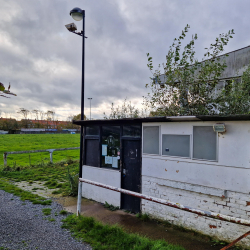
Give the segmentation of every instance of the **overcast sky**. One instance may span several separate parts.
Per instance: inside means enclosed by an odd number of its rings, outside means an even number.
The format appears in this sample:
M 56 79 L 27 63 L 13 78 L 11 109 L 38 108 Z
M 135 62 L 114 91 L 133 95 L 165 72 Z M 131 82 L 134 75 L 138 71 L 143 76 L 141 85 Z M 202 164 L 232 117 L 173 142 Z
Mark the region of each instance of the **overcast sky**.
M 166 54 L 175 37 L 179 36 L 186 24 L 190 25 L 190 35 L 198 33 L 198 40 L 195 45 L 198 59 L 202 59 L 204 48 L 210 45 L 220 33 L 224 33 L 231 29 L 235 29 L 235 35 L 226 48 L 225 53 L 250 45 L 249 20 L 250 0 L 245 0 L 139 0 L 0 0 L 0 82 L 4 83 L 6 88 L 11 82 L 11 91 L 18 95 L 9 99 L 0 97 L 0 116 L 5 117 L 22 118 L 17 112 L 19 108 L 25 108 L 29 110 L 39 109 L 44 111 L 51 110 L 55 111 L 57 120 L 66 120 L 68 116 L 80 113 L 81 68 L 82 52 L 82 38 L 72 33 L 68 32 L 64 25 L 75 22 L 80 32 L 83 23 L 74 21 L 68 13 L 76 6 L 86 10 L 85 25 L 86 38 L 85 49 L 85 113 L 89 118 L 89 102 L 88 98 L 92 97 L 92 118 L 103 118 L 103 112 L 109 113 L 112 101 L 115 105 L 120 105 L 126 97 L 136 107 L 141 107 L 142 96 L 146 94 L 145 84 L 150 82 L 151 74 L 147 67 L 147 60 L 146 53 L 149 52 L 153 58 L 155 66 L 165 61 Z

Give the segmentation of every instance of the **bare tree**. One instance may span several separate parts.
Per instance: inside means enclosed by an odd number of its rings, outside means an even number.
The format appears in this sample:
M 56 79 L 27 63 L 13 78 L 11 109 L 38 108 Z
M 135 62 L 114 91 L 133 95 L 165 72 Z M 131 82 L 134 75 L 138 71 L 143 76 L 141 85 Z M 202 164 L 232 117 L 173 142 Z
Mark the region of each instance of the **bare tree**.
M 40 116 L 40 120 L 43 120 L 44 118 L 44 112 L 42 110 L 38 110 Z
M 54 111 L 49 110 L 45 113 L 47 117 L 47 120 L 51 120 L 54 121 L 55 113 Z
M 35 119 L 38 120 L 39 120 L 39 110 L 35 109 L 31 112 L 35 114 Z
M 28 116 L 28 115 L 30 112 L 30 111 L 24 108 L 20 108 L 20 109 L 17 113 L 21 114 L 24 118 L 26 121 Z

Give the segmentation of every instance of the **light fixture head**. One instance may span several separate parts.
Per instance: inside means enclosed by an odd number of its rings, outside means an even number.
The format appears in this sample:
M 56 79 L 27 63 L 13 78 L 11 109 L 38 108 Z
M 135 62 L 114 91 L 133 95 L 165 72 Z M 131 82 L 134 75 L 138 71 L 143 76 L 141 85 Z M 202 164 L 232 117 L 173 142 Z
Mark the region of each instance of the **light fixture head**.
M 73 9 L 70 11 L 70 14 L 75 21 L 81 21 L 83 18 L 84 12 L 85 11 L 77 7 Z
M 224 123 L 217 123 L 213 125 L 213 129 L 215 132 L 222 133 L 226 132 L 226 128 Z
M 71 23 L 64 26 L 70 31 L 73 32 L 76 30 L 77 30 L 77 28 L 75 24 L 73 23 Z

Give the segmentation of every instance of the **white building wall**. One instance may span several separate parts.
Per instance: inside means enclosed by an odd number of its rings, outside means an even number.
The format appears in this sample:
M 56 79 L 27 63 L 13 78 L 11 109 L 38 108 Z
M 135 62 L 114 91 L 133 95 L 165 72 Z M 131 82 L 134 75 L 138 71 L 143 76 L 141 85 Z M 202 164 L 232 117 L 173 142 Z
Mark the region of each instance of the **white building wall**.
M 83 171 L 82 175 L 84 179 L 86 179 L 109 185 L 116 187 L 120 187 L 121 183 L 120 172 L 116 170 L 100 168 L 87 166 L 83 166 Z M 92 199 L 99 202 L 104 203 L 106 202 L 115 206 L 119 206 L 120 208 L 120 193 L 110 190 L 99 187 L 85 183 L 82 183 L 82 196 L 88 199 Z
M 186 158 L 167 156 L 161 156 L 161 140 L 162 134 L 166 134 L 191 135 L 191 142 L 192 140 L 193 126 L 208 126 L 218 122 L 189 122 L 145 123 L 144 126 L 160 126 L 160 155 L 156 155 L 142 154 L 142 193 L 148 195 L 164 199 L 202 210 L 210 211 L 245 219 L 250 220 L 250 136 L 250 121 L 230 121 L 225 123 L 227 132 L 218 136 L 217 145 L 218 161 L 193 160 L 192 158 Z M 218 238 L 222 240 L 231 241 L 249 231 L 249 227 L 205 217 L 194 214 L 174 208 L 161 205 L 153 202 L 142 200 L 142 213 L 147 213 L 152 216 L 159 219 L 167 220 L 174 224 L 180 225 Z M 243 245 L 250 246 L 250 239 L 246 238 L 239 243 Z M 192 141 L 191 143 L 191 157 L 192 155 Z

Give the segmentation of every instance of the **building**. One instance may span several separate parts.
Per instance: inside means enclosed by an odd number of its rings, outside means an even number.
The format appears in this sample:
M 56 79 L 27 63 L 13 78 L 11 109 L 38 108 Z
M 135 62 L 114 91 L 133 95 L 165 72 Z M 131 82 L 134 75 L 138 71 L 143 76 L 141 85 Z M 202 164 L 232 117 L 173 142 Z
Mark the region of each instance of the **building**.
M 83 178 L 105 184 L 129 190 L 184 205 L 188 207 L 207 211 L 243 219 L 250 221 L 250 160 L 249 156 L 250 146 L 250 115 L 237 115 L 233 116 L 201 116 L 159 117 L 113 120 L 75 121 L 75 124 L 83 125 L 85 130 L 84 143 L 84 152 Z M 92 185 L 83 183 L 82 196 L 104 203 L 105 202 L 136 213 L 140 212 L 149 214 L 153 217 L 170 222 L 201 233 L 216 237 L 222 240 L 231 241 L 249 231 L 249 227 L 221 220 L 199 215 L 186 211 L 123 194 Z M 246 238 L 239 243 L 246 246 L 250 246 L 250 239 Z M 225 132 L 216 132 L 218 129 Z

